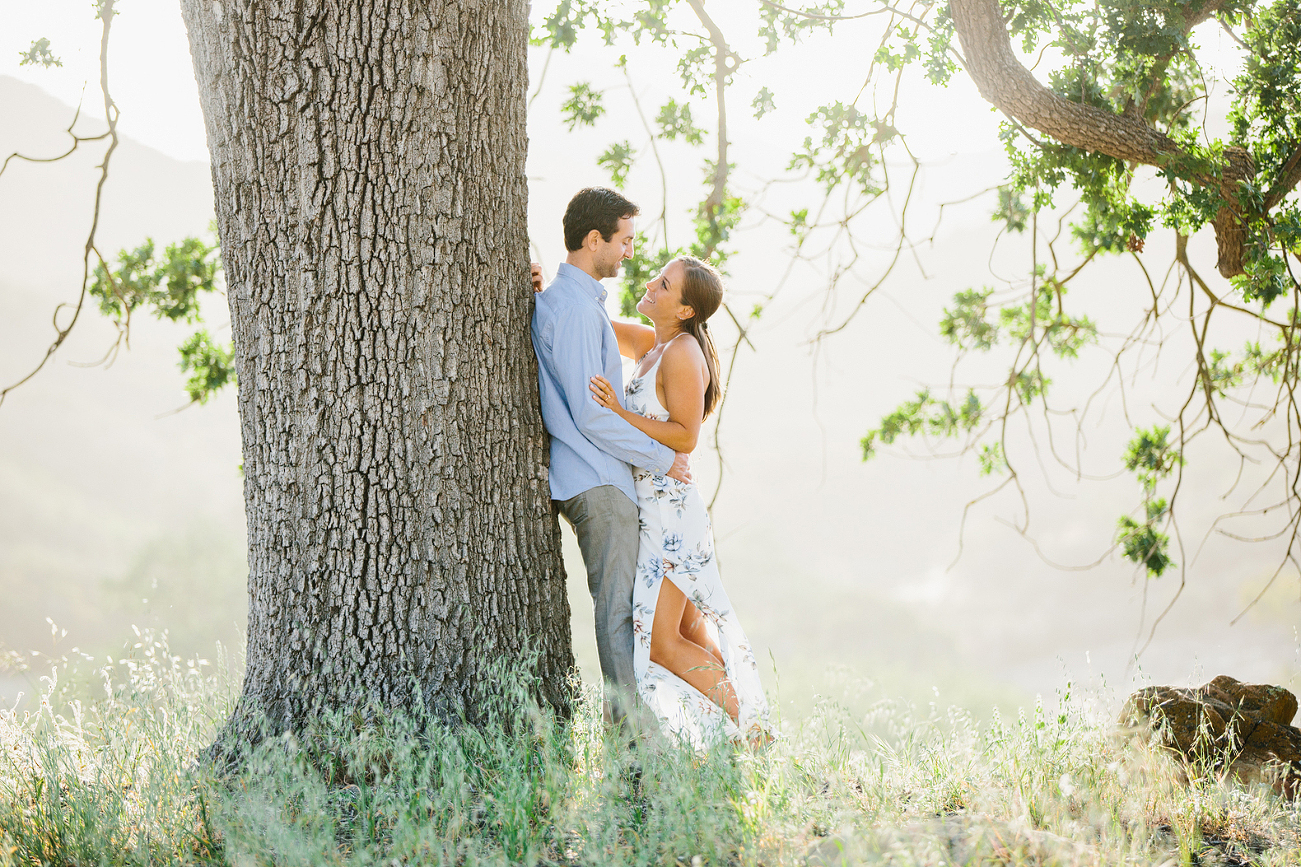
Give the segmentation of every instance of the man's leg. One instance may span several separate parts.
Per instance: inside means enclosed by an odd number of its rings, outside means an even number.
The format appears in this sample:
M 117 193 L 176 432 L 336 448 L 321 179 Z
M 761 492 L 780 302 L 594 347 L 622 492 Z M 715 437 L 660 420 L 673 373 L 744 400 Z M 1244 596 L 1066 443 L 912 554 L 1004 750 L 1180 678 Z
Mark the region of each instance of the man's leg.
M 638 507 L 615 486 L 598 486 L 560 504 L 560 509 L 574 529 L 583 557 L 594 607 L 595 632 L 602 675 L 613 689 L 612 712 L 616 723 L 624 720 L 636 694 L 633 654 L 632 596 L 639 541 Z

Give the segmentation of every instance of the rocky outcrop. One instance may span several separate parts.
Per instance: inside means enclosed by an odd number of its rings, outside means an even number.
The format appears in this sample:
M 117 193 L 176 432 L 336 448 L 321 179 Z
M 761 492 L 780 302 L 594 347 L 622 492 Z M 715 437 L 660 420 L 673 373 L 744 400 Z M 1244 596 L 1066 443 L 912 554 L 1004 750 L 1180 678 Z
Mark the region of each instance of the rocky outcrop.
M 1179 755 L 1191 772 L 1231 775 L 1246 784 L 1267 783 L 1284 797 L 1295 798 L 1301 789 L 1301 730 L 1291 725 L 1299 706 L 1293 693 L 1279 686 L 1244 684 L 1223 674 L 1200 688 L 1148 687 L 1131 695 L 1121 713 L 1119 722 L 1132 731 L 1151 731 L 1164 747 Z

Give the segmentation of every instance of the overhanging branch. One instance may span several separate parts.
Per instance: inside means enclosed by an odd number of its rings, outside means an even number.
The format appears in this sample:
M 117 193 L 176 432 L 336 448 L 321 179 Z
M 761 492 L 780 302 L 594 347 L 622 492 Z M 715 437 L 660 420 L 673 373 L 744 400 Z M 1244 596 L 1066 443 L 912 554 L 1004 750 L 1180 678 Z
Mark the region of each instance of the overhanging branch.
M 1160 167 L 1190 157 L 1173 139 L 1148 124 L 1137 112 L 1119 113 L 1065 99 L 1040 83 L 1015 55 L 997 0 L 951 0 L 950 9 L 969 72 L 982 97 L 1020 123 L 1041 132 L 1061 144 L 1124 161 Z M 1214 220 L 1219 252 L 1218 271 L 1227 278 L 1243 273 L 1243 216 L 1233 208 L 1241 182 L 1256 173 L 1250 157 L 1242 148 L 1227 148 L 1225 162 L 1189 179 L 1203 186 L 1216 188 L 1226 202 Z M 1208 0 L 1189 13 L 1184 23 L 1185 32 L 1215 14 L 1222 0 Z

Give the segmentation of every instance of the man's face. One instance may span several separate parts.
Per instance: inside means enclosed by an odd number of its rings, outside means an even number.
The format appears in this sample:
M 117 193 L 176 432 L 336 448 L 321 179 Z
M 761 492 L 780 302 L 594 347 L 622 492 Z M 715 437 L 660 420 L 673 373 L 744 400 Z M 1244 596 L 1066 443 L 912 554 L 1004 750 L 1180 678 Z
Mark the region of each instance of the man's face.
M 618 223 L 615 231 L 609 241 L 605 241 L 598 231 L 595 235 L 597 247 L 593 252 L 593 265 L 598 277 L 602 279 L 617 276 L 622 260 L 632 258 L 634 251 L 634 224 L 632 218 L 621 218 Z

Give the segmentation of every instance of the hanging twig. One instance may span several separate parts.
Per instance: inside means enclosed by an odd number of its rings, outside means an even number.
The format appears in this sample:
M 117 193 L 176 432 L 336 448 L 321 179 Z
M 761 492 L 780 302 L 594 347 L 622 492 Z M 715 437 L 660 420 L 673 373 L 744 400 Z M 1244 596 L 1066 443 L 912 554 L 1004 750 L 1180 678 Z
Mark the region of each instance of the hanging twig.
M 100 46 L 100 86 L 108 129 L 106 133 L 93 137 L 79 137 L 73 134 L 73 146 L 65 153 L 55 158 L 35 159 L 17 154 L 10 155 L 0 169 L 7 167 L 10 159 L 18 158 L 33 162 L 54 162 L 70 156 L 83 141 L 101 140 L 107 138 L 109 142 L 99 167 L 100 173 L 96 188 L 91 225 L 84 248 L 81 288 L 75 305 L 59 304 L 52 315 L 52 325 L 55 331 L 55 337 L 38 364 L 25 376 L 0 391 L 0 406 L 8 394 L 36 376 L 64 343 L 77 323 L 83 308 L 90 281 L 92 257 L 108 272 L 108 268 L 95 244 L 100 218 L 104 187 L 108 178 L 111 158 L 119 142 L 117 131 L 119 111 L 110 94 L 108 71 L 108 52 L 110 35 L 116 0 L 99 0 L 98 16 L 102 23 Z M 71 318 L 65 326 L 59 325 L 59 313 L 69 305 L 73 308 Z

